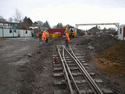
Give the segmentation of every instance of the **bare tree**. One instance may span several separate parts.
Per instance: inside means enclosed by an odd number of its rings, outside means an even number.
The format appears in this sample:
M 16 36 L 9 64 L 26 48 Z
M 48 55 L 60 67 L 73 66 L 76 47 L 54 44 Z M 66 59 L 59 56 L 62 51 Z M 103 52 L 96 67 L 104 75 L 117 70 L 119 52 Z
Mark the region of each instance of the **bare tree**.
M 23 18 L 21 12 L 17 9 L 16 8 L 16 12 L 14 16 L 13 17 L 16 23 L 17 21 L 19 23 L 20 21 L 21 23 Z
M 18 23 L 18 25 L 22 30 L 23 26 L 23 18 L 21 12 L 21 10 L 20 12 L 17 8 L 14 16 L 13 14 L 13 20 Z

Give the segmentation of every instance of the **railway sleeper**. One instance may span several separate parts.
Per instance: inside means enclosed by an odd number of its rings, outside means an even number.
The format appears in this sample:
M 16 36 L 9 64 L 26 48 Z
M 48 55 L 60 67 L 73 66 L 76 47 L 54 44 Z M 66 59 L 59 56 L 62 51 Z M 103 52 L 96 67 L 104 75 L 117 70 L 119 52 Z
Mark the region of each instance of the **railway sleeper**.
M 69 90 L 54 90 L 54 94 L 70 94 Z M 94 94 L 94 92 L 90 89 L 86 90 L 82 89 L 80 91 L 81 94 Z M 113 94 L 113 91 L 108 89 L 102 89 L 102 92 L 105 94 Z M 75 94 L 77 94 L 75 90 L 74 93 Z
M 87 62 L 83 60 L 79 62 L 84 63 Z
M 104 94 L 113 94 L 113 91 L 112 90 L 103 88 L 102 91 Z
M 83 66 L 88 66 L 88 63 L 82 63 Z
M 85 57 L 83 56 L 75 56 L 79 59 L 83 59 Z
M 61 72 L 57 73 L 57 72 L 53 74 L 55 77 L 64 76 L 64 75 L 63 71 L 61 74 Z M 72 73 L 73 76 L 81 76 L 83 74 L 79 72 L 77 73 Z
M 61 67 L 58 67 L 54 68 L 54 71 L 63 71 L 63 68 Z
M 53 62 L 54 64 L 53 63 L 54 68 L 57 67 L 62 67 L 62 66 L 61 62 L 59 65 L 59 63 L 55 64 L 55 62 Z
M 54 80 L 54 85 L 57 85 L 66 84 L 66 80 L 56 80 L 55 82 Z M 75 80 L 76 84 L 80 84 L 78 85 L 83 86 L 85 82 L 86 84 L 86 81 L 84 80 Z M 73 82 L 71 81 L 70 81 L 71 83 Z
M 54 94 L 70 94 L 69 90 L 54 90 Z
M 58 57 L 58 54 L 53 54 L 52 57 Z
M 55 82 L 54 80 L 54 85 L 59 85 L 66 84 L 66 81 L 64 80 L 56 80 Z
M 63 68 L 61 67 L 58 67 L 54 68 L 54 71 L 63 70 Z M 79 70 L 79 67 L 72 67 L 69 69 L 74 70 Z

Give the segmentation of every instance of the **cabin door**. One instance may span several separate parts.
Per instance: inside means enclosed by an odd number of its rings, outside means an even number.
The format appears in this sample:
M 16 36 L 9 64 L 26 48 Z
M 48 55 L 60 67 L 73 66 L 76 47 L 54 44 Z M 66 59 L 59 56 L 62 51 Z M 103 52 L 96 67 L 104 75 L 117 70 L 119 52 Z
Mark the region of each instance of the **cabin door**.
M 124 26 L 123 33 L 123 41 L 125 37 L 125 28 Z

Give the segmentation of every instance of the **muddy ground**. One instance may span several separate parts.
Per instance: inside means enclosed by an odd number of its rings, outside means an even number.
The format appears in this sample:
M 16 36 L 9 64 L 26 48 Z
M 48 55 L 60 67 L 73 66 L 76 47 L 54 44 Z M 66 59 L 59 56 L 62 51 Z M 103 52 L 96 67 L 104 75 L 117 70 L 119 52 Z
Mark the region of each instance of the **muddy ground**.
M 49 43 L 45 44 L 46 45 L 40 44 L 39 45 L 38 38 L 8 38 L 4 40 L 0 41 L 0 94 L 53 94 L 54 87 L 53 86 L 53 80 L 54 80 L 53 76 L 53 72 L 52 60 L 53 62 L 52 55 L 53 49 L 55 49 L 55 45 L 65 45 L 65 42 L 63 38 L 58 38 L 54 39 L 50 37 L 49 39 Z M 91 50 L 87 48 L 88 46 L 88 42 L 86 44 L 82 45 L 77 45 L 81 43 L 81 41 L 87 41 L 93 38 L 93 36 L 79 36 L 81 37 L 71 39 L 71 40 L 69 44 L 72 46 L 76 46 L 80 52 L 84 53 L 86 62 L 88 62 L 92 70 L 101 78 L 107 87 L 111 88 L 111 89 L 114 93 L 115 94 L 125 94 L 125 89 L 124 91 L 125 85 L 125 76 L 121 75 L 109 75 L 102 71 L 97 69 L 97 65 L 92 59 L 100 52 L 92 50 Z M 29 52 L 30 53 L 33 55 L 30 57 L 28 57 Z

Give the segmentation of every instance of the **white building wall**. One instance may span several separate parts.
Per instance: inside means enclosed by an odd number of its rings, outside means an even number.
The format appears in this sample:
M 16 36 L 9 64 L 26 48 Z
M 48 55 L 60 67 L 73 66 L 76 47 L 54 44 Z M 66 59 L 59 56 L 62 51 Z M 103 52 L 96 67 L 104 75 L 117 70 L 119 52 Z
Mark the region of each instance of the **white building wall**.
M 3 29 L 4 35 L 4 37 L 13 37 L 13 31 L 11 28 L 12 32 L 12 33 L 10 33 L 10 29 Z
M 120 26 L 120 28 L 118 34 L 118 38 L 121 40 L 125 39 L 125 36 L 123 39 L 124 29 L 125 25 L 124 25 Z M 120 30 L 121 28 L 121 32 L 120 34 Z
M 28 31 L 26 30 L 23 31 L 25 37 L 27 37 L 28 33 Z M 26 34 L 26 32 L 27 32 L 27 33 Z
M 27 30 L 27 34 L 25 30 L 25 37 L 30 37 L 32 35 L 32 31 L 31 30 Z
M 0 37 L 3 37 L 2 33 L 2 29 L 0 29 Z
M 31 30 L 19 30 L 19 33 L 20 37 L 31 37 L 32 35 L 32 31 Z M 27 33 L 25 32 L 27 31 Z
M 18 29 L 14 29 L 14 37 L 18 37 Z
M 24 30 L 19 30 L 19 33 L 20 37 L 25 37 L 24 34 Z
M 123 38 L 123 29 L 121 25 L 119 32 L 119 39 L 122 40 Z

